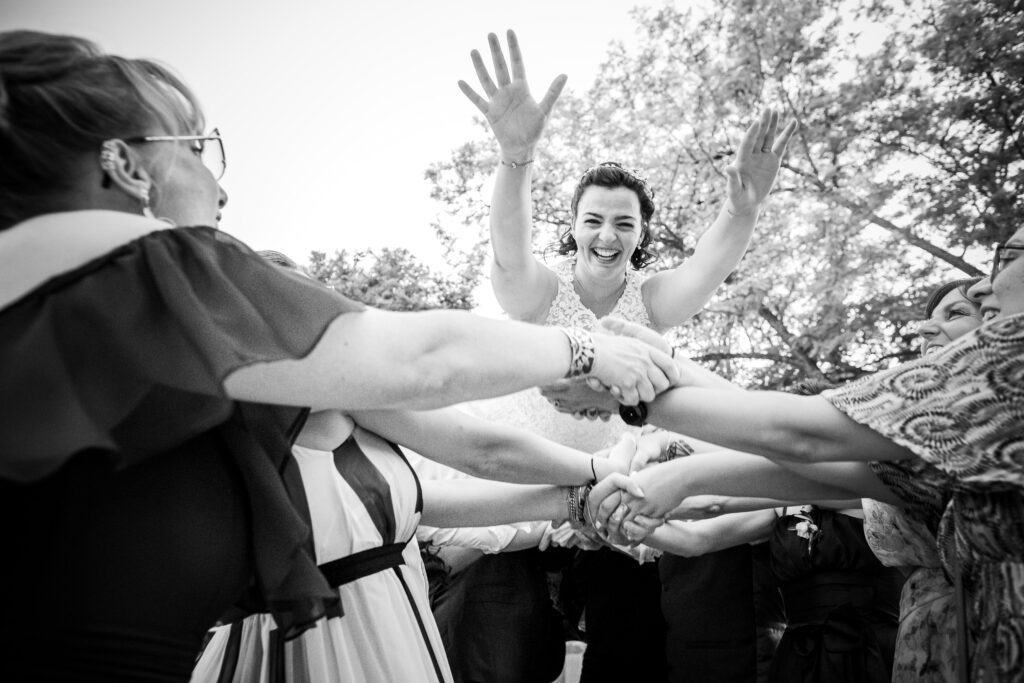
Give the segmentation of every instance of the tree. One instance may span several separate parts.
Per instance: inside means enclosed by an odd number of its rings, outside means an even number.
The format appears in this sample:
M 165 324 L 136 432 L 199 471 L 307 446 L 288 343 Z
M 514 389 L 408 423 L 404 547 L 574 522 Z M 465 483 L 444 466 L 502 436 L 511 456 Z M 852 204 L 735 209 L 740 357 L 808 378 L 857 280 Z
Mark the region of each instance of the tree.
M 1010 2 L 787 0 L 717 0 L 707 13 L 672 8 L 635 10 L 639 48 L 612 45 L 595 81 L 584 94 L 567 91 L 555 109 L 538 162 L 534 191 L 535 244 L 550 243 L 568 226 L 568 200 L 576 178 L 591 164 L 610 158 L 645 167 L 659 204 L 652 229 L 661 267 L 672 267 L 690 255 L 701 232 L 712 222 L 723 193 L 722 170 L 747 124 L 761 106 L 775 106 L 802 123 L 773 196 L 760 221 L 750 251 L 710 305 L 675 334 L 694 356 L 747 383 L 776 388 L 803 379 L 848 380 L 913 356 L 914 329 L 926 291 L 944 280 L 977 273 L 991 243 L 1012 233 L 1024 212 L 1024 142 L 1021 131 L 1024 82 L 1019 36 L 1024 32 L 1024 10 Z M 436 197 L 447 205 L 451 217 L 436 226 L 456 261 L 479 273 L 487 253 L 485 183 L 496 161 L 492 145 L 484 134 L 427 171 Z M 873 35 L 889 36 L 873 46 L 864 37 Z
M 312 251 L 310 270 L 315 277 L 352 299 L 377 308 L 400 311 L 412 311 L 439 308 L 469 309 L 473 308 L 472 291 L 475 281 L 463 275 L 442 276 L 416 260 L 412 253 L 403 248 L 384 248 L 378 254 L 372 251 L 338 252 L 329 260 L 324 252 Z

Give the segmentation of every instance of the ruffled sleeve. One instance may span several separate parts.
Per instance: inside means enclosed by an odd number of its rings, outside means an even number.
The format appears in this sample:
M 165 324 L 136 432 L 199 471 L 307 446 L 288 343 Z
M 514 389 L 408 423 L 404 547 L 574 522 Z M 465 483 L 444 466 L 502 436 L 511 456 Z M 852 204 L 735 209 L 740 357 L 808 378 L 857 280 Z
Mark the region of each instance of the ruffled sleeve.
M 41 478 L 77 454 L 106 457 L 113 467 L 125 467 L 200 439 L 213 439 L 237 465 L 247 492 L 259 602 L 274 614 L 286 638 L 296 635 L 338 603 L 338 597 L 321 576 L 309 551 L 310 531 L 298 510 L 296 491 L 289 489 L 290 447 L 308 412 L 302 407 L 272 406 L 232 401 L 223 393 L 222 382 L 232 371 L 252 363 L 301 358 L 310 352 L 334 318 L 364 308 L 314 282 L 269 265 L 235 239 L 209 228 L 158 230 L 52 279 L 0 311 L 0 405 L 0 477 L 25 481 Z
M 933 355 L 875 374 L 822 394 L 834 406 L 859 423 L 914 452 L 919 458 L 948 474 L 959 490 L 1006 491 L 1024 488 L 1024 313 L 992 321 Z
M 234 370 L 252 363 L 304 357 L 315 345 L 330 322 L 342 313 L 359 310 L 363 307 L 311 281 L 266 263 L 240 242 L 208 227 L 158 231 L 139 239 L 67 273 L 54 278 L 0 312 L 0 356 L 5 373 L 0 388 L 4 410 L 0 412 L 0 476 L 22 480 L 45 476 L 74 454 L 87 449 L 105 451 L 121 465 L 163 451 L 227 419 L 233 404 L 223 393 L 222 380 Z

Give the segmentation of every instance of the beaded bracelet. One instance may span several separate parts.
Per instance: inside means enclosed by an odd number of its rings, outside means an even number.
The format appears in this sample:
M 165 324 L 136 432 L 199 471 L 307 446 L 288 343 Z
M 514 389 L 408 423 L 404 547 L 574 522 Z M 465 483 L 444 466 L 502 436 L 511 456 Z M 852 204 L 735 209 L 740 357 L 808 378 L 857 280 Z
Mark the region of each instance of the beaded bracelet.
M 568 520 L 573 527 L 579 527 L 585 525 L 585 507 L 592 485 L 588 485 L 567 487 L 566 492 L 566 500 L 568 516 Z
M 533 163 L 535 161 L 532 158 L 521 162 L 513 161 L 507 162 L 503 159 L 499 159 L 500 163 L 513 169 L 521 168 Z
M 589 374 L 593 368 L 595 360 L 595 348 L 593 339 L 590 333 L 578 328 L 561 328 L 569 342 L 571 359 L 569 369 L 564 377 L 569 378 Z

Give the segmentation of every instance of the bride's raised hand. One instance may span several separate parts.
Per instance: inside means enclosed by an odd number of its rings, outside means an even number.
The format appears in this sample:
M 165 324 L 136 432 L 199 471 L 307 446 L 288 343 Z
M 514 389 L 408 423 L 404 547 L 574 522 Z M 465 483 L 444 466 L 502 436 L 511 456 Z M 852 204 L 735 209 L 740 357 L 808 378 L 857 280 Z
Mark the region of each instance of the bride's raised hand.
M 748 128 L 739 147 L 734 163 L 725 169 L 727 177 L 727 208 L 732 215 L 745 215 L 754 213 L 769 194 L 776 179 L 787 145 L 797 126 L 796 121 L 791 121 L 782 131 L 777 133 L 779 117 L 777 111 L 765 110 L 757 121 Z
M 458 84 L 461 90 L 486 118 L 500 146 L 503 158 L 507 163 L 530 161 L 548 118 L 567 80 L 567 76 L 563 74 L 556 77 L 541 101 L 536 102 L 530 92 L 526 77 L 522 54 L 514 31 L 510 30 L 506 33 L 511 64 L 511 74 L 498 38 L 493 32 L 487 36 L 494 69 L 494 79 L 490 75 L 478 50 L 471 51 L 471 59 L 485 97 L 481 96 L 465 81 L 460 80 Z

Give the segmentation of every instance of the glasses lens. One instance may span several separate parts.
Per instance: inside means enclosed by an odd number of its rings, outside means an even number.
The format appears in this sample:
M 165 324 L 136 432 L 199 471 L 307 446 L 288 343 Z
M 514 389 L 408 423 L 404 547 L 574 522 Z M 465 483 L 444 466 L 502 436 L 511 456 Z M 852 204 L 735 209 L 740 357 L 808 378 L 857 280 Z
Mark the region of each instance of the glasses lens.
M 213 129 L 210 134 L 212 137 L 204 141 L 204 145 L 201 159 L 217 180 L 219 180 L 223 177 L 226 167 L 226 162 L 223 145 L 218 129 Z

